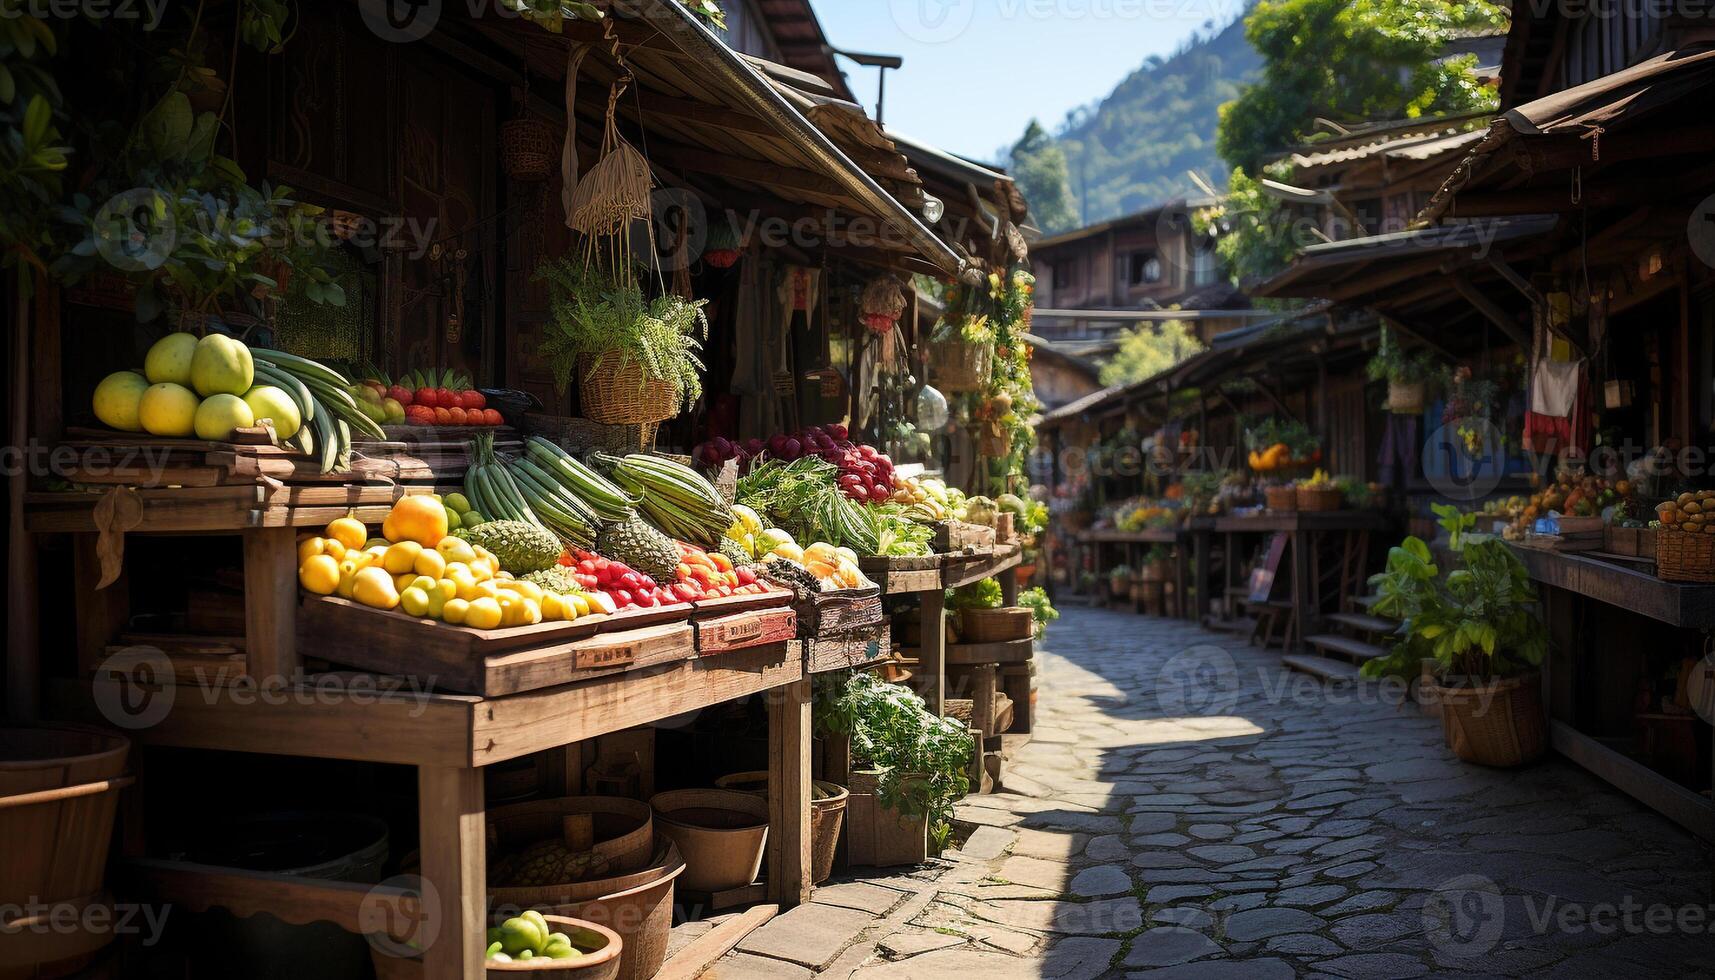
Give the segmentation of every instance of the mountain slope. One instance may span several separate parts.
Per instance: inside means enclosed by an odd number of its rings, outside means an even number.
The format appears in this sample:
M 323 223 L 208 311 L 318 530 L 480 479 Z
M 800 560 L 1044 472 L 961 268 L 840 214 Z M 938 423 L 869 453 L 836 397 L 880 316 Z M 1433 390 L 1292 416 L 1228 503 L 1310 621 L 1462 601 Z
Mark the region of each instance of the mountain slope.
M 1197 191 L 1185 172 L 1196 169 L 1218 187 L 1225 187 L 1226 171 L 1214 148 L 1219 106 L 1237 97 L 1242 82 L 1254 80 L 1262 61 L 1245 39 L 1242 17 L 1215 33 L 1199 35 L 1167 59 L 1154 59 L 1122 82 L 1098 105 L 1071 115 L 1057 137 L 1068 159 L 1071 189 L 1081 208 L 1080 224 L 1094 222 L 1147 208 L 1154 203 Z

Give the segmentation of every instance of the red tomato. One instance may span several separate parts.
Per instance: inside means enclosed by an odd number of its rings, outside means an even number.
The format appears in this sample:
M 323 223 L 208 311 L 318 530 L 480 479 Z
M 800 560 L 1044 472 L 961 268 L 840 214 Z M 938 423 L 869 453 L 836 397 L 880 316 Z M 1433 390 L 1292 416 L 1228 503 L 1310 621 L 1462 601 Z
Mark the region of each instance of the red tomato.
M 737 569 L 736 574 L 738 583 L 742 585 L 749 585 L 755 582 L 757 578 L 755 571 L 748 567 Z
M 635 598 L 635 602 L 637 606 L 645 608 L 655 607 L 659 604 L 658 600 L 654 594 L 647 592 L 639 593 Z
M 611 589 L 606 591 L 613 599 L 616 605 L 622 608 L 632 605 L 633 597 L 629 591 L 622 589 Z

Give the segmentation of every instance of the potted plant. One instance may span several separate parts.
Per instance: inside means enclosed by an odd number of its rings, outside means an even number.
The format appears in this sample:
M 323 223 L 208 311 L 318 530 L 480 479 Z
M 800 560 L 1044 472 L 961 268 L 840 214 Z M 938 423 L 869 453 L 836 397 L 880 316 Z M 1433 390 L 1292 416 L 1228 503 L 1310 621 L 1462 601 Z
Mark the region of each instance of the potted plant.
M 1109 573 L 1110 592 L 1113 598 L 1122 600 L 1129 597 L 1132 577 L 1132 570 L 1129 565 L 1121 564 L 1112 568 Z
M 1391 655 L 1365 664 L 1365 675 L 1417 676 L 1425 659 L 1433 661 L 1433 678 L 1426 693 L 1441 704 L 1445 741 L 1461 760 L 1494 766 L 1517 766 L 1535 759 L 1547 749 L 1546 724 L 1537 670 L 1547 646 L 1545 627 L 1539 617 L 1536 590 L 1524 566 L 1500 538 L 1469 533 L 1477 517 L 1447 505 L 1433 505 L 1441 527 L 1447 532 L 1451 567 L 1444 575 L 1422 538 L 1410 537 L 1390 551 L 1385 570 L 1369 580 L 1378 597 L 1374 612 L 1402 621 Z
M 827 680 L 818 700 L 817 727 L 826 735 L 849 737 L 851 745 L 853 801 L 848 805 L 849 840 L 852 863 L 895 864 L 919 862 L 929 853 L 941 853 L 950 837 L 953 806 L 969 789 L 968 769 L 974 745 L 970 729 L 956 721 L 931 714 L 922 698 L 904 686 L 892 684 L 865 672 L 855 672 Z
M 1143 582 L 1164 582 L 1170 577 L 1172 553 L 1171 549 L 1163 544 L 1154 544 L 1145 555 L 1145 562 L 1140 577 Z
M 1343 494 L 1339 482 L 1321 469 L 1317 469 L 1312 475 L 1298 482 L 1296 486 L 1295 505 L 1297 510 L 1303 512 L 1322 512 L 1339 510 L 1343 503 Z
M 1384 326 L 1380 329 L 1377 351 L 1365 369 L 1371 381 L 1385 381 L 1388 385 L 1387 410 L 1397 414 L 1417 414 L 1422 412 L 1425 404 L 1427 383 L 1436 373 L 1438 366 L 1432 354 L 1426 350 L 1409 356 L 1388 327 Z
M 563 392 L 576 372 L 580 382 L 580 403 L 587 418 L 606 424 L 650 424 L 673 417 L 701 397 L 701 341 L 707 335 L 706 300 L 689 301 L 670 293 L 648 301 L 635 281 L 622 281 L 592 266 L 563 257 L 540 265 L 534 278 L 549 284 L 551 317 L 540 352 L 550 360 L 556 383 Z

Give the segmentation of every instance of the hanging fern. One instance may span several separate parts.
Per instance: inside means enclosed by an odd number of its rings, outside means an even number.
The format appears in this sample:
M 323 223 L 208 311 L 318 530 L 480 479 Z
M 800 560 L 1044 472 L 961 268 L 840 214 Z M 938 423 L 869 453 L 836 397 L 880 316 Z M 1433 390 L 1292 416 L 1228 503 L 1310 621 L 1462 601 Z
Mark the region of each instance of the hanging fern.
M 679 403 L 687 407 L 702 396 L 700 347 L 707 335 L 706 300 L 689 301 L 670 293 L 648 302 L 637 285 L 620 283 L 597 269 L 566 257 L 542 263 L 533 278 L 547 283 L 550 293 L 550 321 L 539 351 L 549 361 L 558 389 L 565 392 L 580 356 L 598 357 L 611 351 L 619 353 L 621 370 L 635 362 L 641 366 L 645 380 L 654 379 L 671 384 Z

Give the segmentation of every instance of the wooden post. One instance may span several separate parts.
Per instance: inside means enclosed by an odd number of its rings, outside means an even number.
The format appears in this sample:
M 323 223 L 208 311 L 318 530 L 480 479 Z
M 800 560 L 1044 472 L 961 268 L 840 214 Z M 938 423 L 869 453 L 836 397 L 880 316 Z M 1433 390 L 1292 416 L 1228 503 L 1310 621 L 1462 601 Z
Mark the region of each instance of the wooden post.
M 787 908 L 809 901 L 811 884 L 811 848 L 810 811 L 812 794 L 810 757 L 811 681 L 808 677 L 767 693 L 769 728 L 769 792 L 770 824 L 768 848 L 769 899 Z
M 23 500 L 29 481 L 28 466 L 20 465 L 8 478 L 8 567 L 9 571 L 7 648 L 5 674 L 7 715 L 20 720 L 34 720 L 38 715 L 40 690 L 40 654 L 36 573 L 37 558 L 34 538 L 25 529 Z M 31 380 L 29 303 L 21 294 L 16 297 L 12 327 L 14 341 L 11 404 L 11 423 L 8 434 L 11 444 L 27 456 Z
M 1192 530 L 1194 545 L 1194 565 L 1192 583 L 1196 592 L 1196 603 L 1191 609 L 1190 620 L 1201 623 L 1210 613 L 1211 605 L 1209 565 L 1211 532 L 1206 530 Z
M 73 540 L 74 582 L 77 617 L 76 629 L 78 672 L 80 677 L 90 677 L 105 659 L 107 647 L 124 627 L 129 615 L 129 587 L 126 573 L 122 571 L 118 579 L 104 589 L 95 588 L 101 577 L 101 568 L 97 550 L 99 534 L 92 532 L 75 534 Z
M 486 922 L 486 855 L 483 780 L 481 769 L 419 766 L 419 825 L 422 878 L 434 887 L 439 909 L 439 929 L 432 944 L 424 951 L 424 980 L 479 980 L 486 975 L 484 964 Z
M 1294 610 L 1294 622 L 1287 635 L 1286 644 L 1288 649 L 1296 651 L 1302 647 L 1303 637 L 1314 628 L 1312 620 L 1315 615 L 1311 598 L 1315 591 L 1315 584 L 1312 580 L 1310 549 L 1314 546 L 1313 533 L 1300 529 L 1292 532 L 1290 547 L 1291 551 L 1292 599 Z
M 946 632 L 945 609 L 945 592 L 936 588 L 922 594 L 921 609 L 922 650 L 920 667 L 927 675 L 927 699 L 929 708 L 936 716 L 944 716 L 946 679 L 945 674 Z
M 292 684 L 300 665 L 296 642 L 297 584 L 295 530 L 290 527 L 246 529 L 243 533 L 247 659 L 250 675 L 258 684 Z

